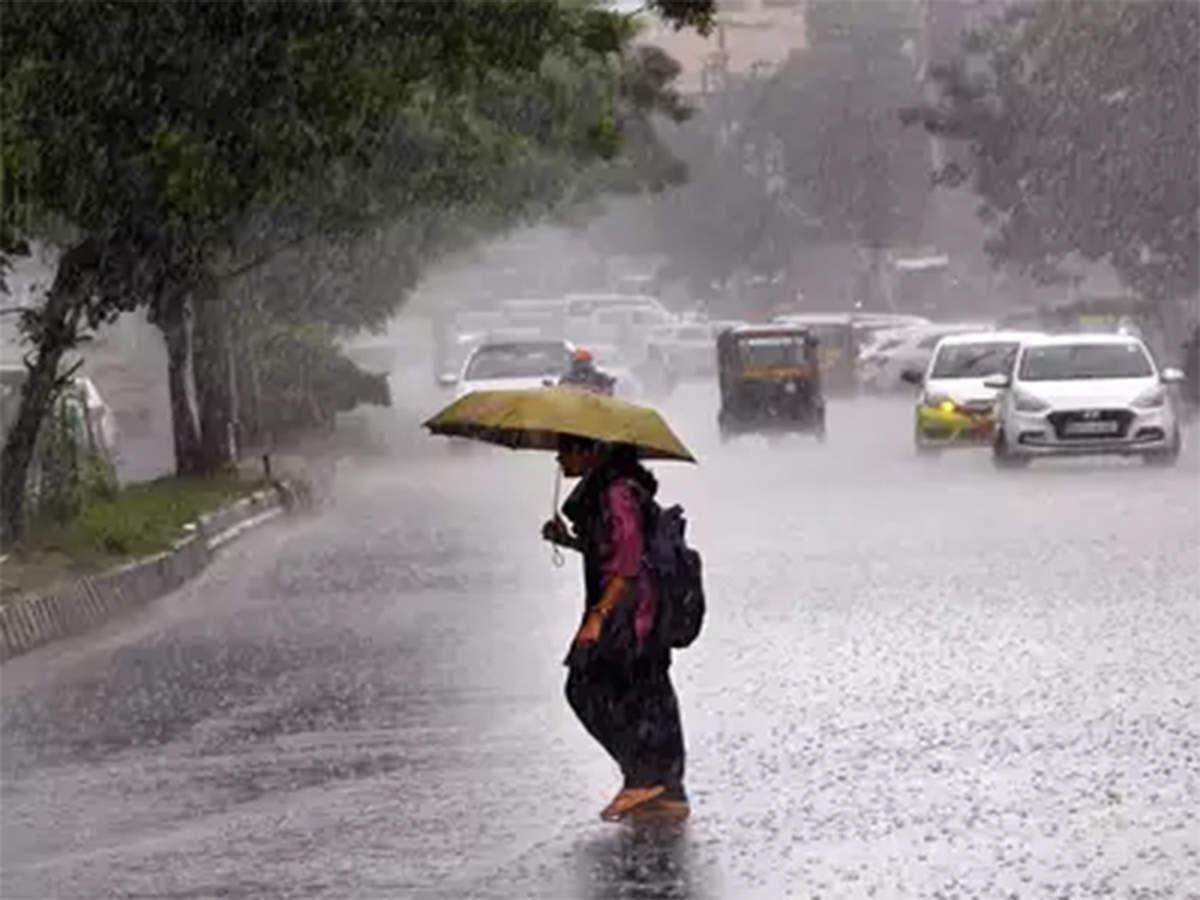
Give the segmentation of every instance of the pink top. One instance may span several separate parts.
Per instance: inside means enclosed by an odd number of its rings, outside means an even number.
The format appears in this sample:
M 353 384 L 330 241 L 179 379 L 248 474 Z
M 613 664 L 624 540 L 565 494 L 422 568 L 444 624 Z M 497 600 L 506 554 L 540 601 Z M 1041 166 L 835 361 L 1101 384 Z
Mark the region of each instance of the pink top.
M 653 626 L 656 607 L 656 599 L 651 578 L 644 571 L 644 546 L 641 510 L 631 484 L 626 479 L 618 479 L 609 486 L 606 499 L 609 516 L 609 531 L 601 553 L 601 568 L 605 582 L 615 576 L 623 577 L 633 583 L 635 602 L 635 630 L 639 644 L 645 639 Z

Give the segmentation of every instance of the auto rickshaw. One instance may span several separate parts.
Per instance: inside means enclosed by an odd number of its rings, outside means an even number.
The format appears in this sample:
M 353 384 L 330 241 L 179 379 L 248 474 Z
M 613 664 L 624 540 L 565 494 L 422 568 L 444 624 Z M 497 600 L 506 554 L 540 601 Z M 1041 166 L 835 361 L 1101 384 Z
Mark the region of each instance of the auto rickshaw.
M 808 328 L 781 325 L 743 326 L 722 331 L 717 340 L 717 357 L 721 404 L 717 422 L 723 441 L 745 432 L 807 432 L 825 440 L 825 405 L 822 393 L 817 339 Z

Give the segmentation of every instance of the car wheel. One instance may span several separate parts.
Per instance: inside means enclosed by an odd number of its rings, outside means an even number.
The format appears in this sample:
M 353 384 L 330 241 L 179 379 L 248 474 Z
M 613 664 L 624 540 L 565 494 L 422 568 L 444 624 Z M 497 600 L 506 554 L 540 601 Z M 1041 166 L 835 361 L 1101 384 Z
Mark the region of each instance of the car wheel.
M 998 469 L 1005 470 L 1021 469 L 1029 466 L 1030 460 L 1028 456 L 1012 453 L 1009 449 L 1002 430 L 997 430 L 996 436 L 992 446 L 992 458 L 994 466 Z
M 915 456 L 922 458 L 935 459 L 940 458 L 941 454 L 941 448 L 923 443 L 919 429 L 914 428 L 913 439 Z

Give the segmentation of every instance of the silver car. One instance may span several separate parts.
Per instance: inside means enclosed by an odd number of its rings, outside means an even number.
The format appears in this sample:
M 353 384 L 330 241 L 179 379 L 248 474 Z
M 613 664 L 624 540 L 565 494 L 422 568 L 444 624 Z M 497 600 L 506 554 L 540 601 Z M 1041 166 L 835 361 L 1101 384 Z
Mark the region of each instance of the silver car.
M 999 468 L 1022 467 L 1035 457 L 1102 454 L 1139 455 L 1150 464 L 1173 465 L 1181 449 L 1181 431 L 1167 386 L 1182 380 L 1183 372 L 1169 368 L 1159 371 L 1144 343 L 1135 336 L 1115 334 L 1074 334 L 1038 337 L 1023 342 L 1011 373 L 989 377 L 984 384 L 1001 392 L 993 456 Z

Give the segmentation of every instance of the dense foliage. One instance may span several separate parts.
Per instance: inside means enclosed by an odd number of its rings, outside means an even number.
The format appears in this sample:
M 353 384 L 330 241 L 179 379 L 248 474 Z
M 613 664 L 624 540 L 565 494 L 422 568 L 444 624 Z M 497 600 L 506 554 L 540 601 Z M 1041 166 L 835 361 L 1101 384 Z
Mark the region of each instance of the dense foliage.
M 427 216 L 443 223 L 456 212 L 474 222 L 504 224 L 570 199 L 580 174 L 598 160 L 622 160 L 622 139 L 657 108 L 672 105 L 669 89 L 647 95 L 634 89 L 647 84 L 629 50 L 637 29 L 631 17 L 579 3 L 510 0 L 398 3 L 355 0 L 322 3 L 250 2 L 193 3 L 66 0 L 52 4 L 7 2 L 0 34 L 0 106 L 2 110 L 0 254 L 17 251 L 27 238 L 50 239 L 64 250 L 45 304 L 24 314 L 21 325 L 32 346 L 20 415 L 5 444 L 0 489 L 6 540 L 21 528 L 21 485 L 63 356 L 89 329 L 128 309 L 151 309 L 167 338 L 178 466 L 181 471 L 211 471 L 227 461 L 228 394 L 219 338 L 228 297 L 221 284 L 266 263 L 290 247 L 378 237 L 401 220 L 423 232 Z M 709 27 L 712 0 L 659 0 L 650 5 L 680 26 Z M 408 249 L 413 266 L 442 244 L 434 237 L 431 245 Z M 189 373 L 197 385 L 195 401 L 188 396 Z M 199 338 L 192 366 L 192 332 Z

